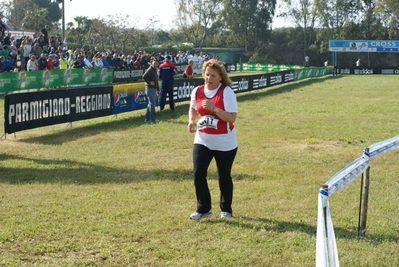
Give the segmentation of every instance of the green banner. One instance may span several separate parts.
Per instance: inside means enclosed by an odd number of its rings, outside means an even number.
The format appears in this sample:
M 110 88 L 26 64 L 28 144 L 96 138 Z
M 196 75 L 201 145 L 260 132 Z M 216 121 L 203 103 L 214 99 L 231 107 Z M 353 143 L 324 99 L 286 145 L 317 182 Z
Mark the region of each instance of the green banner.
M 324 67 L 307 67 L 307 68 L 296 70 L 295 71 L 295 80 L 299 80 L 316 77 L 320 77 L 326 75 L 326 68 Z
M 295 65 L 276 64 L 272 64 L 248 63 L 237 63 L 238 71 L 257 71 L 274 72 L 297 69 L 303 69 L 304 67 L 303 66 Z
M 104 84 L 112 83 L 113 79 L 113 69 L 99 68 L 93 69 L 64 69 L 40 71 L 30 71 L 16 72 L 0 73 L 0 93 L 5 93 L 15 91 L 35 89 L 43 89 L 59 87 L 71 87 Z

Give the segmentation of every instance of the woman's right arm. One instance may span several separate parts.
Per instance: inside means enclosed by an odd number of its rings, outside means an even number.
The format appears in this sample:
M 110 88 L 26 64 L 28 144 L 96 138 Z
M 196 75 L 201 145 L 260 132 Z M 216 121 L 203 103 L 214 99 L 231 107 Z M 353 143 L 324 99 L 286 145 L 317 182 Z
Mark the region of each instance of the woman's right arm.
M 197 112 L 194 108 L 190 107 L 188 116 L 189 118 L 188 128 L 189 132 L 193 133 L 194 132 L 196 131 L 196 126 L 195 119 L 196 121 Z

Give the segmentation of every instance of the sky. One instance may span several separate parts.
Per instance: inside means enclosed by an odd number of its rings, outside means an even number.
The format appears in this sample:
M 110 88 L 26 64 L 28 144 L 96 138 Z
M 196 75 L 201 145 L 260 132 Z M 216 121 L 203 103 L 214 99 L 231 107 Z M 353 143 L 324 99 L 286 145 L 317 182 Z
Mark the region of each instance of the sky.
M 131 25 L 143 30 L 147 24 L 149 19 L 157 20 L 159 23 L 155 25 L 158 28 L 166 30 L 173 28 L 173 21 L 176 17 L 176 12 L 174 0 L 112 0 L 108 1 L 102 0 L 65 0 L 65 23 L 74 22 L 73 18 L 80 16 L 85 16 L 89 18 L 106 18 L 110 15 L 121 15 L 128 14 L 133 24 Z M 289 23 L 281 19 L 274 19 L 273 28 L 276 28 L 284 26 L 289 26 Z

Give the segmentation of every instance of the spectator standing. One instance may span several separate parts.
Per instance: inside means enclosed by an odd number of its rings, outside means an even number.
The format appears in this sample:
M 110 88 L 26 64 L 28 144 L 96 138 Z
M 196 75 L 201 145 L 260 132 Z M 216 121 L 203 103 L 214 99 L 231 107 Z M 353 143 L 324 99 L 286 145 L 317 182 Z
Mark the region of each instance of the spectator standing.
M 306 55 L 304 59 L 305 59 L 305 67 L 309 67 L 310 65 L 310 59 L 308 55 Z
M 141 57 L 140 56 L 138 57 L 137 58 L 133 63 L 133 67 L 136 68 L 140 68 L 141 67 L 140 63 Z
M 40 70 L 44 70 L 48 69 L 47 66 L 47 54 L 43 53 L 42 53 L 38 61 L 39 65 L 38 63 L 38 69 Z
M 10 46 L 12 42 L 11 37 L 11 33 L 8 33 L 6 37 L 4 39 L 4 45 Z
M 93 64 L 91 62 L 90 57 L 90 53 L 87 53 L 84 59 L 84 67 L 87 68 L 93 68 Z
M 56 54 L 52 55 L 51 57 L 53 65 L 53 69 L 60 69 L 59 56 Z
M 14 62 L 16 61 L 17 57 L 17 56 L 20 52 L 20 50 L 17 46 L 17 41 L 15 40 L 13 41 L 12 42 L 12 43 L 10 47 L 10 54 Z
M 64 53 L 60 53 L 59 65 L 59 69 L 67 69 L 68 67 L 68 61 L 65 57 Z
M 76 69 L 74 68 L 79 69 L 84 67 L 81 64 L 81 63 L 83 56 L 79 55 L 77 55 L 75 60 L 70 64 L 70 68 L 72 69 Z
M 27 71 L 34 71 L 39 69 L 39 65 L 38 61 L 36 57 L 36 55 L 32 54 L 30 57 L 30 58 L 27 63 Z
M 50 29 L 49 25 L 46 25 L 41 31 L 41 32 L 43 35 L 43 46 L 47 46 L 49 45 L 49 41 L 48 30 Z
M 175 110 L 175 107 L 173 95 L 174 87 L 174 76 L 177 72 L 177 69 L 175 65 L 171 62 L 171 58 L 170 56 L 166 56 L 165 60 L 159 67 L 159 78 L 161 81 L 162 85 L 161 89 L 161 93 L 160 110 L 163 111 L 165 106 L 167 95 L 169 98 L 169 105 L 172 112 L 176 111 Z
M 106 57 L 106 54 L 105 57 L 102 53 L 100 56 L 100 58 L 102 61 L 103 66 L 108 69 L 111 68 L 111 67 Z
M 188 64 L 185 69 L 183 74 L 183 78 L 190 79 L 192 79 L 194 76 L 193 70 L 194 62 L 191 58 L 188 62 Z
M 28 38 L 24 41 L 26 41 L 24 47 L 24 52 L 25 60 L 28 61 L 31 53 L 32 51 L 32 43 L 31 39 Z
M 3 72 L 7 71 L 6 70 L 6 69 L 3 64 L 4 60 L 5 62 L 5 57 L 4 56 L 0 56 L 0 73 Z
M 36 56 L 37 58 L 40 57 L 41 54 L 43 50 L 40 46 L 39 43 L 35 43 L 33 46 L 32 51 Z
M 140 60 L 140 64 L 141 68 L 143 68 L 147 69 L 149 66 L 148 56 L 147 55 L 143 55 Z
M 47 69 L 49 70 L 53 70 L 54 68 L 54 63 L 53 65 L 55 55 L 53 54 L 51 55 L 49 55 L 47 59 Z
M 356 66 L 359 67 L 360 67 L 360 57 L 356 62 Z
M 212 216 L 211 201 L 211 197 L 207 181 L 207 173 L 211 160 L 215 158 L 217 168 L 219 187 L 221 196 L 219 205 L 221 210 L 221 218 L 228 219 L 232 217 L 233 184 L 231 174 L 232 166 L 238 149 L 238 145 L 234 123 L 237 117 L 238 107 L 235 94 L 231 88 L 232 83 L 222 62 L 212 59 L 204 63 L 202 70 L 202 75 L 206 84 L 194 88 L 191 94 L 188 129 L 190 133 L 195 133 L 193 151 L 193 172 L 197 206 L 196 211 L 190 215 L 190 219 L 197 221 Z M 196 123 L 197 113 L 199 117 Z
M 145 91 L 148 100 L 148 104 L 147 108 L 144 122 L 153 122 L 155 123 L 160 121 L 158 120 L 157 119 L 155 109 L 156 104 L 157 96 L 159 93 L 159 89 L 158 74 L 157 74 L 159 63 L 155 58 L 153 58 L 151 64 L 151 65 L 145 72 L 142 76 L 146 84 Z

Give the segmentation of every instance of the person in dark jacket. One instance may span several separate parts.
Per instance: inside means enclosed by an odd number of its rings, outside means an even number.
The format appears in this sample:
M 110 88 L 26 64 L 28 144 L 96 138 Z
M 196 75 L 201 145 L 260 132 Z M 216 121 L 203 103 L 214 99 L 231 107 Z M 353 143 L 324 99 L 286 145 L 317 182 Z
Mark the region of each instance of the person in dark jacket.
M 175 110 L 175 106 L 173 97 L 174 85 L 174 76 L 177 72 L 177 68 L 176 67 L 171 61 L 171 56 L 167 55 L 169 56 L 166 56 L 165 60 L 159 67 L 159 78 L 161 81 L 162 86 L 161 87 L 161 94 L 160 107 L 161 113 L 164 109 L 167 95 L 169 98 L 169 105 L 172 112 L 176 111 Z
M 38 69 L 41 70 L 46 70 L 48 69 L 47 62 L 47 54 L 44 53 L 43 52 L 38 60 Z
M 155 109 L 157 97 L 158 92 L 159 94 L 158 76 L 157 72 L 159 63 L 158 62 L 154 57 L 151 62 L 151 66 L 147 69 L 143 75 L 143 78 L 146 84 L 145 91 L 146 94 L 148 99 L 148 104 L 144 122 L 155 122 L 153 123 L 159 122 L 156 117 Z

